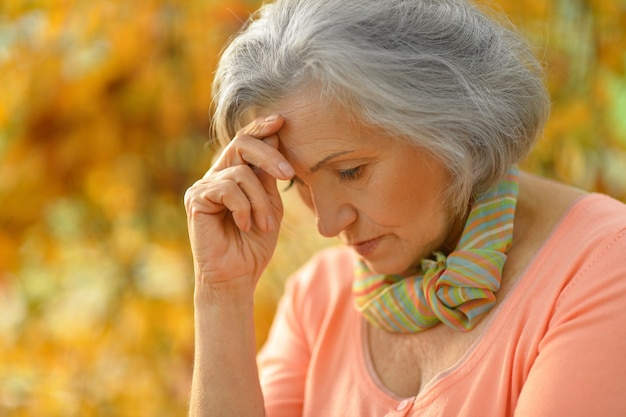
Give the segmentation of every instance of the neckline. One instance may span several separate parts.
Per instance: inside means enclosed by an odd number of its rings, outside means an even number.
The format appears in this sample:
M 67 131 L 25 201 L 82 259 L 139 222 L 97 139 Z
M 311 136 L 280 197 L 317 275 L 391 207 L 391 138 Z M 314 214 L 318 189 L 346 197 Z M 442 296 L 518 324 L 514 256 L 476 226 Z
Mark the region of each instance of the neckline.
M 396 404 L 403 401 L 410 401 L 415 404 L 446 389 L 446 387 L 456 382 L 456 380 L 451 380 L 454 375 L 462 373 L 465 368 L 474 366 L 477 361 L 484 355 L 497 336 L 500 330 L 531 283 L 530 273 L 545 254 L 545 249 L 550 246 L 555 236 L 566 220 L 577 213 L 579 209 L 583 207 L 582 203 L 592 201 L 603 194 L 589 193 L 575 198 L 563 212 L 544 241 L 538 248 L 528 262 L 520 272 L 518 277 L 500 303 L 494 307 L 479 335 L 466 352 L 451 366 L 441 371 L 423 385 L 416 396 L 404 397 L 396 394 L 384 386 L 374 368 L 368 341 L 368 323 L 363 316 L 359 315 L 357 330 L 360 342 L 360 366 L 366 381 L 376 398 L 384 397 L 386 401 Z M 442 385 L 440 390 L 435 389 Z

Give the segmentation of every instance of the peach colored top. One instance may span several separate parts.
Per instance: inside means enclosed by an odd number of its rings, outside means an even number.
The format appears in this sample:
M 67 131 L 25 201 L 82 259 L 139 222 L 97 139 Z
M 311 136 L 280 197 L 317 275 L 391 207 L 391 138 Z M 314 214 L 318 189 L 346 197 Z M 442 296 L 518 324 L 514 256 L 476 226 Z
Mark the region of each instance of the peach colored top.
M 334 248 L 321 252 L 289 280 L 267 343 L 259 354 L 259 369 L 268 417 L 307 417 L 454 416 L 483 417 L 626 416 L 626 205 L 605 196 L 592 193 L 575 203 L 556 228 L 502 303 L 497 306 L 483 333 L 461 360 L 428 383 L 415 398 L 398 398 L 383 388 L 370 368 L 363 339 L 364 328 L 363 319 L 353 306 L 351 290 L 354 256 L 350 249 Z

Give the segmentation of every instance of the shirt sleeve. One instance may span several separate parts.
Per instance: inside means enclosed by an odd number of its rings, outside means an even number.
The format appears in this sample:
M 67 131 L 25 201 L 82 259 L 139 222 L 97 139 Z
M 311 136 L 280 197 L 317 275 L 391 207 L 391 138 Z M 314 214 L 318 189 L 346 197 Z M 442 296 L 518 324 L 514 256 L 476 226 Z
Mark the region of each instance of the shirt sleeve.
M 593 416 L 614 417 L 626 415 L 626 230 L 622 230 L 600 250 L 596 256 L 581 267 L 576 275 L 562 291 L 545 335 L 538 347 L 537 356 L 522 390 L 515 412 L 515 417 L 538 417 L 559 416 L 580 417 Z

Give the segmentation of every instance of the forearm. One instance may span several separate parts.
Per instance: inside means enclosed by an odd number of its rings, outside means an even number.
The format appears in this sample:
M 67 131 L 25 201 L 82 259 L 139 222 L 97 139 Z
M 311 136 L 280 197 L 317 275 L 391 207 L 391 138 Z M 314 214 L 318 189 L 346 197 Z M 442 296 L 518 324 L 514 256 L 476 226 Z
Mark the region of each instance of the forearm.
M 264 415 L 263 399 L 257 374 L 255 337 L 253 315 L 253 290 L 227 290 L 196 288 L 195 301 L 195 345 L 194 364 L 189 417 L 214 416 L 240 416 L 251 417 Z

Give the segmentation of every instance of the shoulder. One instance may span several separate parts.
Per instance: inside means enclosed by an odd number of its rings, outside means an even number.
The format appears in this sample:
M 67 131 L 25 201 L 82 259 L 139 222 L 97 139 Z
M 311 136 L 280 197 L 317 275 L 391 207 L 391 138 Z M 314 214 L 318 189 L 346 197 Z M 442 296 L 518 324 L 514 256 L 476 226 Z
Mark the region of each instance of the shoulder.
M 625 404 L 618 388 L 626 373 L 626 339 L 615 336 L 621 334 L 626 317 L 626 311 L 623 307 L 626 293 L 626 205 L 605 195 L 597 194 L 586 194 L 573 202 L 560 219 L 527 272 L 522 288 L 528 290 L 518 293 L 522 297 L 516 312 L 524 322 L 523 327 L 529 335 L 539 335 L 529 352 L 538 352 L 526 381 L 518 409 L 522 414 L 537 415 L 596 415 L 590 410 L 602 408 L 602 415 L 619 415 Z M 540 398 L 552 398 L 549 403 L 541 403 Z M 599 401 L 588 402 L 589 397 Z
M 578 270 L 582 264 L 591 260 L 595 253 L 626 229 L 626 205 L 606 195 L 585 192 L 576 188 L 527 174 L 522 174 L 520 181 L 520 189 L 515 218 L 513 244 L 507 258 L 506 279 L 511 283 L 521 276 L 528 266 L 546 262 L 557 265 L 561 272 L 568 267 Z
M 537 250 L 556 234 L 582 235 L 587 236 L 595 235 L 599 237 L 604 233 L 616 232 L 626 227 L 626 204 L 605 195 L 594 193 L 588 193 L 579 189 L 542 178 L 524 174 L 520 182 L 520 192 L 515 222 L 515 236 L 520 244 L 529 248 Z
M 626 264 L 624 255 L 626 251 L 626 204 L 603 194 L 595 193 L 588 193 L 545 180 L 532 180 L 525 193 L 533 197 L 528 201 L 522 202 L 525 218 L 522 224 L 525 228 L 521 233 L 522 238 L 519 244 L 527 249 L 525 256 L 532 256 L 531 267 L 537 276 L 551 276 L 550 281 L 558 281 L 559 292 L 562 296 L 576 286 L 585 293 L 593 287 L 594 291 L 601 292 L 603 287 L 612 287 L 621 282 L 626 284 Z
M 579 223 L 583 226 L 578 229 L 583 229 L 587 228 L 586 233 L 589 234 L 606 231 L 610 233 L 611 231 L 616 232 L 626 228 L 626 204 L 611 197 L 603 194 L 593 193 L 585 196 L 574 203 L 562 222 L 562 226 L 572 226 Z
M 603 242 L 608 242 L 624 234 L 626 230 L 626 204 L 607 195 L 596 193 L 569 194 L 563 201 L 559 201 L 558 195 L 552 199 L 544 200 L 544 212 L 554 211 L 554 218 L 547 223 L 548 226 L 554 223 L 552 227 L 545 227 L 545 231 L 549 233 L 545 243 L 556 240 L 562 245 L 573 248 L 582 247 L 597 249 L 601 247 Z M 540 218 L 541 214 L 537 212 L 536 216 Z
M 626 205 L 608 196 L 594 193 L 586 195 L 574 202 L 561 218 L 539 252 L 539 258 L 564 272 L 569 270 L 573 281 L 590 274 L 590 280 L 597 283 L 614 279 L 620 280 L 626 283 L 626 246 Z
M 590 281 L 603 282 L 607 286 L 611 280 L 617 280 L 626 283 L 626 230 L 626 205 L 608 196 L 594 193 L 577 200 L 562 218 L 543 250 L 544 254 L 554 253 L 559 254 L 563 265 L 572 268 L 578 278 L 589 275 Z

